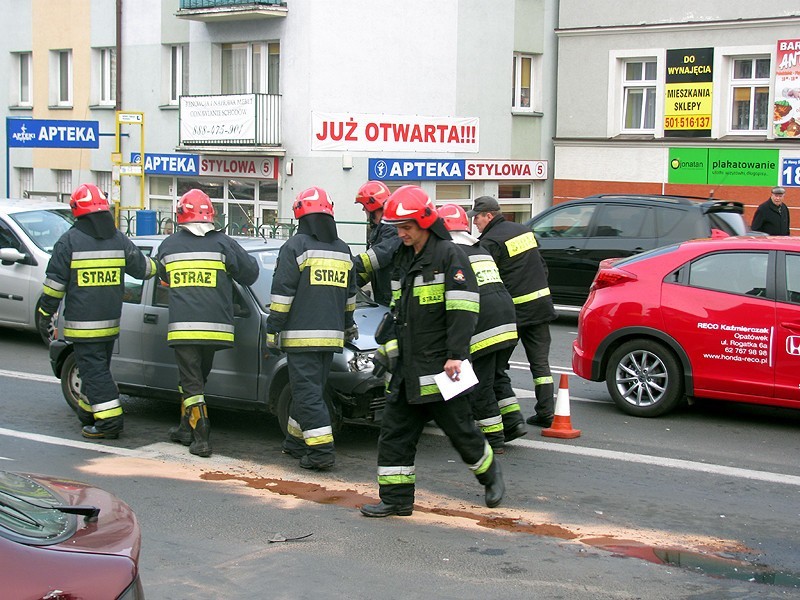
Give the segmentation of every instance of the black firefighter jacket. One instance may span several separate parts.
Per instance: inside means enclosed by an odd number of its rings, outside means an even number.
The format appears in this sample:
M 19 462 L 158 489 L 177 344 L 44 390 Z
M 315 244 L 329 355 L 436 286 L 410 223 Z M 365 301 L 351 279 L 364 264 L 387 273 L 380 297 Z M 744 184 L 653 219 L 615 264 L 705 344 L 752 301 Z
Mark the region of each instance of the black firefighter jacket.
M 270 312 L 267 322 L 267 334 L 280 333 L 280 347 L 287 352 L 341 352 L 344 344 L 344 329 L 352 327 L 357 289 L 354 266 L 349 248 L 340 238 L 328 243 L 304 233 L 296 233 L 281 247 L 272 282 Z
M 393 256 L 401 244 L 401 241 L 397 234 L 397 228 L 392 225 L 379 223 L 371 229 L 366 250 L 353 258 L 359 278 L 359 284 L 363 286 L 371 281 L 374 301 L 389 307 L 391 300 L 391 264 Z
M 170 287 L 169 298 L 169 321 L 167 341 L 170 346 L 181 345 L 207 345 L 224 348 L 234 345 L 233 279 L 242 285 L 249 285 L 255 282 L 259 274 L 259 269 L 256 259 L 248 253 L 234 240 L 222 232 L 213 230 L 200 237 L 180 227 L 177 231 L 162 242 L 158 252 L 159 276 Z
M 434 380 L 435 375 L 442 372 L 447 359 L 463 360 L 470 357 L 470 343 L 478 318 L 480 299 L 476 279 L 468 258 L 460 247 L 451 241 L 445 241 L 432 234 L 421 252 L 415 256 L 412 246 L 403 246 L 397 252 L 392 279 L 399 363 L 391 379 L 391 389 L 399 389 L 400 382 L 405 381 L 405 398 L 410 404 L 443 401 L 442 396 Z
M 548 285 L 546 266 L 538 250 L 538 245 L 534 233 L 524 225 L 507 221 L 502 215 L 498 215 L 489 222 L 479 238 L 481 244 L 494 258 L 503 281 L 511 296 L 516 309 L 517 323 L 520 327 L 548 322 L 555 319 L 556 315 Z
M 480 310 L 475 332 L 470 341 L 470 353 L 473 359 L 506 348 L 515 346 L 518 340 L 515 308 L 510 295 L 504 285 L 492 256 L 481 246 L 459 245 L 467 255 L 477 280 L 480 298 Z
M 63 330 L 65 339 L 75 342 L 99 342 L 114 339 L 119 335 L 124 289 L 124 273 L 139 279 L 148 279 L 156 275 L 156 266 L 153 260 L 147 257 L 122 232 L 117 231 L 108 239 L 100 239 L 93 237 L 73 226 L 56 243 L 46 270 L 46 277 L 40 303 L 42 312 L 50 316 L 56 311 L 62 298 L 64 299 L 63 318 Z

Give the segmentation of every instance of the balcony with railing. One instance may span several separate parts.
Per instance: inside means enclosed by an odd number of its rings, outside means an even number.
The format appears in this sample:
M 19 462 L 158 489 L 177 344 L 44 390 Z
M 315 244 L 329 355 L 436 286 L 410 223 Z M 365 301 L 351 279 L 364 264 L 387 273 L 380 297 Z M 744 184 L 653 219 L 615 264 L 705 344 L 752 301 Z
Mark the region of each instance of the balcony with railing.
M 179 142 L 181 146 L 224 146 L 229 147 L 280 148 L 282 144 L 281 133 L 281 96 L 277 94 L 234 94 L 225 95 L 181 96 L 179 106 L 180 133 Z
M 208 22 L 246 20 L 287 17 L 288 13 L 287 2 L 279 0 L 180 0 L 180 9 L 175 13 L 177 17 L 189 20 Z

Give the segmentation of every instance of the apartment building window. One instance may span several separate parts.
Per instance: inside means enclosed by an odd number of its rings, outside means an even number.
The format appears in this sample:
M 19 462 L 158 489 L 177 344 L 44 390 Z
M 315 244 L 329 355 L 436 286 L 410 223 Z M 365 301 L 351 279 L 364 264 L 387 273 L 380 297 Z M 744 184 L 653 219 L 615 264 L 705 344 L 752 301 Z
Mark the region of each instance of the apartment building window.
M 72 50 L 57 50 L 50 53 L 51 60 L 50 69 L 50 93 L 52 106 L 72 106 Z
M 624 106 L 623 111 L 623 131 L 655 131 L 657 61 L 645 59 L 624 60 L 622 81 Z
M 536 77 L 537 57 L 533 55 L 519 53 L 515 53 L 513 59 L 512 104 L 512 110 L 522 112 L 533 112 L 537 104 L 537 100 L 533 95 L 538 92 L 535 86 Z
M 107 106 L 116 104 L 116 77 L 117 71 L 116 48 L 102 48 L 95 51 L 97 62 L 99 93 L 99 104 Z
M 33 189 L 33 168 L 16 168 L 19 188 L 19 198 L 28 198 L 30 193 Z
M 112 175 L 111 171 L 94 171 L 95 182 L 98 188 L 105 193 L 106 197 L 110 200 L 111 196 L 112 182 Z
M 59 196 L 59 201 L 69 202 L 70 197 L 73 190 L 72 185 L 72 170 L 55 170 L 57 191 Z
M 275 94 L 279 93 L 279 69 L 280 47 L 278 43 L 257 42 L 259 43 L 243 43 L 223 44 L 221 48 L 222 94 L 263 93 Z
M 29 51 L 25 53 L 17 53 L 15 56 L 18 76 L 17 77 L 17 83 L 16 106 L 28 107 L 32 106 L 32 55 Z
M 736 57 L 731 60 L 731 118 L 730 123 L 731 131 L 741 132 L 750 131 L 763 132 L 767 130 L 770 117 L 769 106 L 769 90 L 771 62 L 769 57 Z
M 188 45 L 183 44 L 170 46 L 170 93 L 169 104 L 173 105 L 177 105 L 181 95 L 189 94 L 189 49 Z

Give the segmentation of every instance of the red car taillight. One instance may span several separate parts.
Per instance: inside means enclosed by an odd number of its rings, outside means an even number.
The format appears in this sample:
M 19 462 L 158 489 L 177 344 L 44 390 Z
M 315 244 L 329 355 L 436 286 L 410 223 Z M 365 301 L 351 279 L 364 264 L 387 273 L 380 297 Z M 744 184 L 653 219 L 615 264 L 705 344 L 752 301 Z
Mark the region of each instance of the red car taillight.
M 639 278 L 634 274 L 620 269 L 612 268 L 602 269 L 597 273 L 590 289 L 594 290 L 606 288 L 637 280 Z

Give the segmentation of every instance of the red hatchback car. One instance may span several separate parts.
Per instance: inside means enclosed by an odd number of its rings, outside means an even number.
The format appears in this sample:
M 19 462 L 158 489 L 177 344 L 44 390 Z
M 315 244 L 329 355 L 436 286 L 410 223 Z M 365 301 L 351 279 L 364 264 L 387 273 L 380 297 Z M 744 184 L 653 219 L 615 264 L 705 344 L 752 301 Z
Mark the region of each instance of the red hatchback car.
M 590 381 L 606 381 L 609 393 L 620 410 L 635 416 L 654 417 L 672 410 L 687 398 L 699 397 L 794 408 L 800 408 L 800 239 L 788 237 L 736 237 L 698 240 L 670 245 L 624 259 L 609 259 L 602 262 L 579 316 L 578 336 L 573 345 L 573 372 Z
M 139 576 L 138 564 L 141 541 L 141 533 L 136 517 L 127 504 L 108 492 L 83 483 L 59 478 L 0 471 L 0 597 L 9 599 L 52 600 L 144 600 L 144 595 Z

